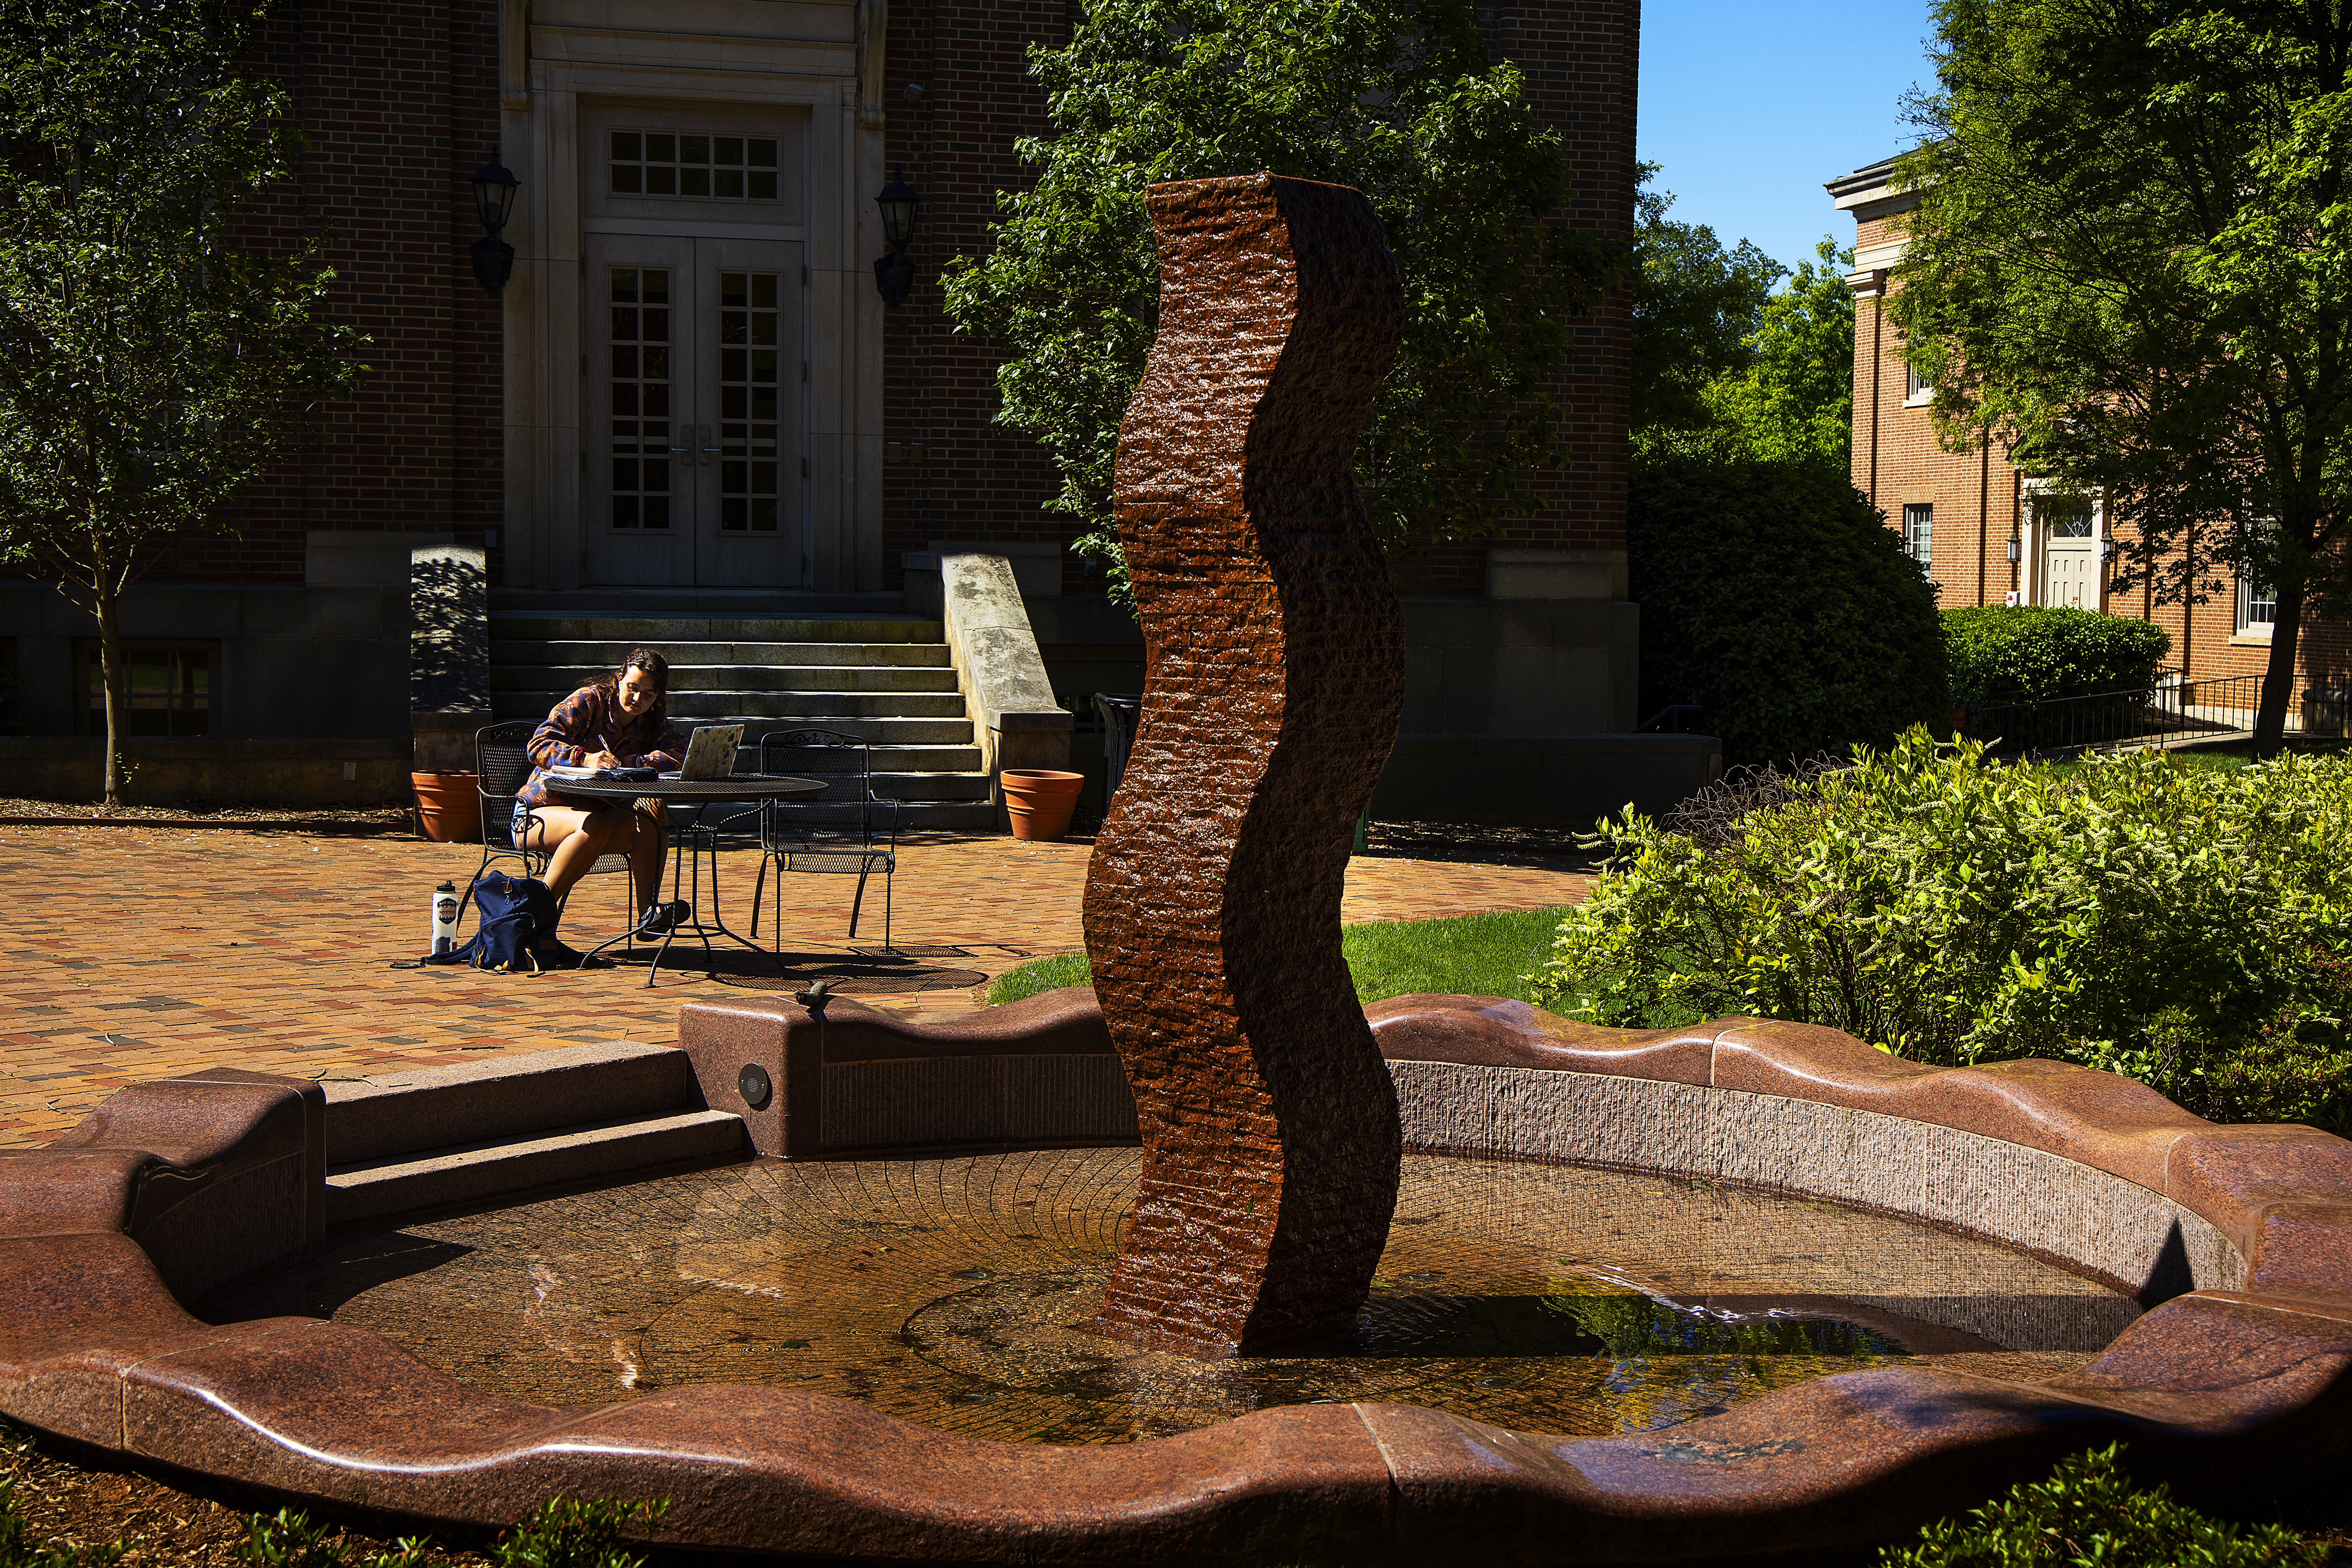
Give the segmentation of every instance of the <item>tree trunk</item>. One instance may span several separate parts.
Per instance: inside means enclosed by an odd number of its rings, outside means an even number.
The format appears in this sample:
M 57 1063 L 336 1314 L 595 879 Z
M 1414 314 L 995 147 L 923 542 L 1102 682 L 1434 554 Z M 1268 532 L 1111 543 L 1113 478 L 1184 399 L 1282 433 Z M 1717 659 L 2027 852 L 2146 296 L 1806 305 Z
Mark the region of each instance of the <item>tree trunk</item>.
M 2305 596 L 2303 584 L 2282 584 L 2276 591 L 2276 616 L 2256 720 L 2253 744 L 2257 758 L 2267 759 L 2283 750 L 2285 720 L 2294 693 L 2301 608 Z
M 106 727 L 103 780 L 104 805 L 110 810 L 121 807 L 124 784 L 121 747 L 127 736 L 127 679 L 117 620 L 116 583 L 103 561 L 94 574 L 94 607 L 99 625 Z

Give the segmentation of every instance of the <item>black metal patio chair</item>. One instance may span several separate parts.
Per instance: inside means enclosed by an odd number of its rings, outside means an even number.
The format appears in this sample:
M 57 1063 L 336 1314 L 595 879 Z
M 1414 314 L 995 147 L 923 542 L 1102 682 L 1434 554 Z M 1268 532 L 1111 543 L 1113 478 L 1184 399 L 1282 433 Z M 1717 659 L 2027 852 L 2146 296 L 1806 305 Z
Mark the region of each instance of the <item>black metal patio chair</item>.
M 857 876 L 847 935 L 855 940 L 868 877 L 879 871 L 885 885 L 885 950 L 892 948 L 892 878 L 895 871 L 899 801 L 877 795 L 872 787 L 872 742 L 863 736 L 819 727 L 768 731 L 760 740 L 761 772 L 826 778 L 830 786 L 824 795 L 805 800 L 762 802 L 760 812 L 761 874 L 755 891 L 751 930 L 755 939 L 768 871 L 776 868 L 779 889 L 775 945 L 782 948 L 782 875 L 793 871 Z

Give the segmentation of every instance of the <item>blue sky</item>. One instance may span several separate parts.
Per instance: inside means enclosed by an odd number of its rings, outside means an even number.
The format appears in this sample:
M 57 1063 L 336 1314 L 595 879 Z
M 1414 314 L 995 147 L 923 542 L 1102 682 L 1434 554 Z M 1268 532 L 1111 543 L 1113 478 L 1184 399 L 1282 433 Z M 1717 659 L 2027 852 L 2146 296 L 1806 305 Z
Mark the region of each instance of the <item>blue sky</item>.
M 1663 164 L 1657 184 L 1675 195 L 1675 218 L 1710 225 L 1727 247 L 1746 237 L 1786 266 L 1812 257 L 1812 247 L 1825 233 L 1850 246 L 1853 221 L 1833 208 L 1822 182 L 1909 145 L 1899 99 L 1914 84 L 1932 80 L 1923 45 L 1931 31 L 1926 0 L 1880 0 L 1876 5 L 1832 5 L 1823 0 L 1645 0 L 1643 9 L 1638 136 L 1639 156 Z

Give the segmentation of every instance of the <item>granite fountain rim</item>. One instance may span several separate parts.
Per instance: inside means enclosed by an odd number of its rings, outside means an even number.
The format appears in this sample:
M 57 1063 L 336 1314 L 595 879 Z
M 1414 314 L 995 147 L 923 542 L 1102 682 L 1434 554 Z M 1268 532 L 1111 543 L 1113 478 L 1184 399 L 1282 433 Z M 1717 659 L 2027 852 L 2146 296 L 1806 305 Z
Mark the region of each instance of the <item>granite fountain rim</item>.
M 1245 1563 L 1288 1552 L 1402 1562 L 1475 1543 L 1495 1561 L 1620 1563 L 1724 1560 L 1880 1542 L 1981 1500 L 2072 1448 L 2120 1436 L 2193 1493 L 2340 1462 L 2352 1412 L 2352 1143 L 2301 1126 L 2214 1127 L 2126 1079 L 2048 1062 L 1934 1069 L 1895 1060 L 1833 1030 L 1745 1018 L 1654 1032 L 1600 1030 L 1492 997 L 1405 996 L 1367 1009 L 1391 1068 L 1467 1088 L 1625 1087 L 1881 1116 L 2031 1149 L 2136 1184 L 2214 1226 L 2242 1260 L 2242 1289 L 2195 1289 L 2153 1307 L 2081 1373 L 2037 1384 L 1895 1367 L 1820 1379 L 1671 1429 L 1607 1439 L 1517 1433 L 1419 1407 L 1375 1404 L 1277 1407 L 1192 1433 L 1114 1447 L 1063 1448 L 955 1436 L 825 1396 L 723 1384 L 668 1391 L 593 1410 L 499 1400 L 433 1372 L 366 1331 L 300 1318 L 212 1326 L 189 1314 L 165 1279 L 209 1245 L 289 1261 L 320 1241 L 323 1099 L 318 1085 L 226 1069 L 127 1088 L 47 1148 L 0 1152 L 0 1415 L 129 1458 L 370 1512 L 483 1525 L 505 1524 L 548 1493 L 673 1498 L 659 1540 L 675 1544 L 941 1561 Z M 848 1048 L 930 1057 L 1084 1039 L 1099 1022 L 1083 987 L 992 1010 L 971 1026 L 912 1026 L 839 998 L 826 1023 Z

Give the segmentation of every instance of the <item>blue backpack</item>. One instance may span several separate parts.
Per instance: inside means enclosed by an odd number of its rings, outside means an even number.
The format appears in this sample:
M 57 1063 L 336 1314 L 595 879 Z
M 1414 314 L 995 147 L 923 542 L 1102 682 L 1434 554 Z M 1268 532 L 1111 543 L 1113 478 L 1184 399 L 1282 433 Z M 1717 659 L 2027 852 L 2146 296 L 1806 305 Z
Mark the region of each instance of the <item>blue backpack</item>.
M 479 920 L 475 936 L 450 952 L 428 955 L 421 962 L 432 964 L 467 964 L 479 969 L 508 973 L 534 973 L 581 968 L 583 955 L 562 943 L 556 935 L 560 913 L 554 896 L 542 880 L 490 873 L 474 883 L 474 898 Z

